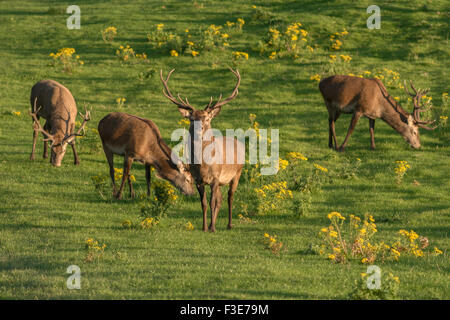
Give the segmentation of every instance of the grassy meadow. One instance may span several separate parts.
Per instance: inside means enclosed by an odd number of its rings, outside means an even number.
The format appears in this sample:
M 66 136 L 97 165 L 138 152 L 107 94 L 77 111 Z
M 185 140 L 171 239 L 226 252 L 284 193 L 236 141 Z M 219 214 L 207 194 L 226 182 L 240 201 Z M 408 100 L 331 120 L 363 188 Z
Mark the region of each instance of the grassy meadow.
M 448 299 L 450 206 L 448 103 L 450 6 L 442 0 L 381 1 L 381 29 L 368 30 L 366 23 L 370 1 L 299 1 L 287 0 L 221 1 L 217 0 L 117 1 L 75 1 L 81 9 L 81 30 L 68 30 L 66 9 L 72 1 L 18 1 L 0 1 L 0 299 L 349 299 L 367 268 L 360 256 L 342 264 L 319 252 L 321 229 L 329 226 L 328 213 L 336 211 L 346 217 L 372 215 L 378 229 L 372 241 L 395 243 L 401 229 L 412 230 L 429 241 L 423 256 L 402 253 L 399 259 L 375 260 L 384 275 L 391 273 L 398 278 L 395 299 Z M 233 230 L 227 230 L 226 187 L 215 233 L 203 232 L 199 196 L 187 197 L 177 192 L 178 199 L 159 220 L 159 224 L 145 230 L 139 226 L 142 205 L 152 200 L 139 199 L 146 191 L 144 166 L 135 162 L 132 169 L 138 200 L 131 200 L 126 186 L 122 200 L 113 200 L 109 180 L 103 197 L 95 188 L 92 177 L 108 174 L 108 165 L 95 130 L 100 119 L 110 112 L 121 111 L 153 120 L 170 146 L 170 133 L 180 127 L 178 108 L 164 97 L 158 71 L 176 69 L 169 82 L 172 92 L 187 96 L 193 106 L 207 105 L 210 96 L 230 95 L 236 80 L 227 67 L 239 68 L 242 79 L 237 98 L 225 106 L 212 124 L 219 129 L 252 127 L 280 129 L 280 157 L 289 162 L 276 176 L 259 177 L 254 166 L 247 165 L 235 196 Z M 381 77 L 391 95 L 410 113 L 412 105 L 400 84 L 411 79 L 418 88 L 429 88 L 433 109 L 424 116 L 437 120 L 437 130 L 421 132 L 421 149 L 413 150 L 394 130 L 381 120 L 375 121 L 375 151 L 370 150 L 369 121 L 362 117 L 350 139 L 344 154 L 328 149 L 328 114 L 318 88 L 318 79 L 336 73 Z M 29 161 L 33 135 L 29 98 L 31 87 L 41 79 L 54 79 L 70 89 L 81 111 L 85 102 L 92 107 L 92 120 L 88 123 L 87 135 L 77 140 L 81 164 L 74 167 L 72 151 L 69 147 L 61 167 L 55 169 L 42 155 L 42 137 L 38 141 L 35 161 Z M 254 204 L 261 200 L 255 190 L 273 182 L 286 182 L 292 197 L 273 198 L 274 207 L 256 213 Z M 300 22 L 298 38 L 295 52 L 271 49 L 269 41 L 286 35 L 287 26 Z M 81 269 L 81 290 L 70 290 L 66 288 L 67 266 L 76 265 Z M 74 48 L 73 70 L 67 72 L 52 54 L 63 48 Z M 343 141 L 352 116 L 343 114 L 335 124 L 339 144 Z M 222 42 L 197 47 L 207 31 Z M 106 245 L 105 251 L 85 248 L 87 238 Z M 407 161 L 409 167 L 401 179 L 396 174 L 397 161 Z M 276 236 L 275 244 L 283 243 L 279 251 L 267 245 L 265 234 Z M 118 29 L 112 39 L 102 38 L 102 30 L 112 26 Z M 141 56 L 122 56 L 120 46 L 128 46 Z M 309 160 L 290 160 L 288 153 L 299 152 Z M 115 167 L 122 168 L 122 157 L 115 156 Z M 125 219 L 138 227 L 123 227 Z M 327 169 L 327 173 L 315 168 L 314 164 Z M 195 45 L 186 47 L 186 41 L 192 41 Z

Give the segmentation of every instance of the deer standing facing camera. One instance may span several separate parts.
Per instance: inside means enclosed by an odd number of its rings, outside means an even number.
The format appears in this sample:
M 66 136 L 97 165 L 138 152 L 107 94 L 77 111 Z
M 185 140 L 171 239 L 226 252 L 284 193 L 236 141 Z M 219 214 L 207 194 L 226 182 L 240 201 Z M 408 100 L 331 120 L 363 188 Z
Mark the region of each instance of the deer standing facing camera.
M 222 106 L 234 99 L 237 96 L 241 78 L 238 70 L 234 71 L 230 69 L 237 78 L 237 83 L 231 95 L 222 101 L 222 94 L 217 102 L 213 103 L 212 98 L 204 110 L 197 110 L 191 106 L 186 98 L 184 102 L 178 94 L 178 100 L 172 95 L 167 83 L 174 70 L 170 71 L 166 79 L 164 80 L 161 69 L 160 77 L 164 87 L 163 94 L 172 102 L 177 106 L 180 113 L 191 122 L 189 130 L 190 136 L 189 149 L 191 162 L 189 164 L 189 169 L 195 181 L 200 197 L 203 214 L 203 231 L 207 231 L 207 202 L 205 189 L 205 185 L 209 185 L 211 189 L 210 210 L 211 208 L 211 223 L 209 227 L 210 231 L 214 232 L 217 217 L 222 203 L 221 186 L 229 185 L 228 198 L 228 229 L 232 229 L 232 206 L 234 194 L 237 189 L 242 170 L 245 157 L 245 146 L 235 138 L 210 136 L 208 139 L 204 136 L 211 131 L 211 120 L 219 114 Z M 212 151 L 206 155 L 204 150 Z

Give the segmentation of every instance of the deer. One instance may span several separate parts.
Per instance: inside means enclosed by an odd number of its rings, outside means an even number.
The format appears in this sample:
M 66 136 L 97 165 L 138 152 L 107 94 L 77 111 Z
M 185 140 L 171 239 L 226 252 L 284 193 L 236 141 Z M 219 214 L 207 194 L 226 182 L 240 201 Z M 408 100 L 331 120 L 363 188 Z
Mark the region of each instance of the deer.
M 222 93 L 218 99 L 214 104 L 212 96 L 209 102 L 203 110 L 197 110 L 189 104 L 188 99 L 183 100 L 178 93 L 178 100 L 173 96 L 168 86 L 169 79 L 175 69 L 171 70 L 164 80 L 162 70 L 160 70 L 160 76 L 163 86 L 163 93 L 166 98 L 176 105 L 182 116 L 190 121 L 189 133 L 191 138 L 189 140 L 187 146 L 191 160 L 188 168 L 194 179 L 200 198 L 203 215 L 203 231 L 207 231 L 216 232 L 215 226 L 217 217 L 221 207 L 222 201 L 221 186 L 229 185 L 228 194 L 228 223 L 227 228 L 232 230 L 232 206 L 235 193 L 237 189 L 242 171 L 245 155 L 245 148 L 243 144 L 233 137 L 216 137 L 212 136 L 209 140 L 205 139 L 207 134 L 211 128 L 211 120 L 219 114 L 223 105 L 236 98 L 241 79 L 239 72 L 230 68 L 231 72 L 236 76 L 237 82 L 233 91 L 229 97 L 222 101 Z M 211 220 L 209 227 L 207 227 L 207 211 L 208 207 L 205 189 L 206 184 L 210 186 L 211 192 L 210 200 Z M 213 150 L 211 153 L 213 159 L 209 159 L 209 161 L 203 161 L 205 157 L 205 152 L 208 148 Z
M 371 143 L 371 150 L 375 149 L 374 131 L 375 125 L 375 119 L 380 118 L 398 132 L 412 148 L 416 149 L 421 148 L 419 132 L 419 128 L 430 130 L 436 129 L 428 126 L 436 121 L 422 121 L 419 114 L 428 110 L 432 107 L 430 105 L 424 106 L 420 104 L 421 98 L 430 90 L 416 90 L 411 80 L 410 83 L 411 87 L 414 93 L 410 93 L 404 81 L 404 88 L 408 95 L 412 96 L 413 104 L 413 111 L 411 115 L 403 109 L 388 93 L 384 85 L 380 80 L 375 78 L 369 79 L 343 75 L 336 75 L 321 80 L 319 84 L 319 89 L 322 95 L 329 114 L 329 147 L 334 149 L 341 152 L 345 150 L 348 140 L 361 116 L 369 117 L 369 127 Z M 335 123 L 341 113 L 348 114 L 353 114 L 347 134 L 342 144 L 338 148 L 335 130 Z
M 74 158 L 74 164 L 78 165 L 80 162 L 75 146 L 75 141 L 77 136 L 82 136 L 81 132 L 83 131 L 86 124 L 90 119 L 90 112 L 85 108 L 85 115 L 79 113 L 83 120 L 79 130 L 75 133 L 75 122 L 77 114 L 77 108 L 75 100 L 69 90 L 61 84 L 53 80 L 43 80 L 36 83 L 31 90 L 30 100 L 32 111 L 29 113 L 32 118 L 33 124 L 33 142 L 30 160 L 35 160 L 35 151 L 38 134 L 41 132 L 44 138 L 44 147 L 43 158 L 48 158 L 48 142 L 50 142 L 51 154 L 50 163 L 56 167 L 60 167 L 68 144 L 72 147 Z M 39 120 L 42 116 L 46 121 L 43 128 Z
M 125 181 L 128 181 L 131 198 L 135 197 L 134 190 L 130 178 L 130 173 L 133 161 L 141 162 L 145 167 L 145 174 L 147 185 L 147 196 L 150 197 L 151 191 L 151 167 L 155 168 L 157 177 L 168 181 L 179 190 L 186 195 L 193 195 L 195 192 L 192 176 L 181 161 L 177 160 L 173 161 L 171 148 L 164 141 L 158 128 L 151 120 L 125 113 L 113 112 L 101 119 L 98 125 L 98 130 L 105 155 L 109 164 L 110 174 L 113 186 L 113 196 L 117 199 L 121 199 Z M 117 192 L 114 174 L 114 155 L 119 155 L 124 156 L 123 172 L 121 184 Z

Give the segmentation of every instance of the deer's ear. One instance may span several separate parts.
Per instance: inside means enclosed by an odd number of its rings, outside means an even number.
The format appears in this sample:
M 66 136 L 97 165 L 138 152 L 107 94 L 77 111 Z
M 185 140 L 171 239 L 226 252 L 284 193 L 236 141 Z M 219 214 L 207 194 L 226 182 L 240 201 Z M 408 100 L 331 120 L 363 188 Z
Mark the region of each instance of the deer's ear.
M 208 112 L 210 116 L 211 119 L 215 117 L 220 113 L 221 109 L 221 107 L 216 107 L 218 108 L 210 109 Z
M 192 112 L 191 110 L 187 110 L 182 108 L 178 108 L 179 111 L 183 117 L 188 118 L 191 116 Z

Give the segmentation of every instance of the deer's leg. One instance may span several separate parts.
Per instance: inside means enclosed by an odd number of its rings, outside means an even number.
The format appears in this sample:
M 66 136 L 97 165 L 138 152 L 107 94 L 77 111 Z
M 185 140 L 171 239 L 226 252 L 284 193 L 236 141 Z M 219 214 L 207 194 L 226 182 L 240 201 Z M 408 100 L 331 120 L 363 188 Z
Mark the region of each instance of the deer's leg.
M 334 127 L 334 121 L 330 116 L 329 118 L 329 148 L 333 148 L 333 139 L 332 124 Z
M 375 148 L 374 133 L 375 119 L 369 119 L 370 134 L 371 140 L 371 149 L 374 150 Z
M 202 207 L 203 217 L 203 231 L 207 231 L 208 230 L 207 225 L 207 211 L 208 205 L 206 196 L 205 187 L 204 185 L 197 185 L 197 189 L 199 193 Z
M 216 184 L 211 185 L 211 200 L 210 204 L 211 210 L 211 221 L 210 230 L 211 232 L 215 232 L 215 225 L 218 213 L 219 213 L 221 205 L 222 200 L 222 196 L 219 184 L 215 183 Z
M 77 153 L 75 146 L 75 139 L 73 139 L 73 140 L 70 144 L 72 148 L 74 156 L 74 165 L 78 165 L 80 163 L 78 154 Z
M 38 131 L 34 130 L 33 133 L 33 139 L 32 152 L 30 156 L 30 160 L 34 160 L 35 158 L 35 151 L 38 134 Z
M 124 157 L 124 161 L 123 174 L 121 184 L 119 190 L 116 194 L 115 196 L 117 199 L 121 199 L 122 193 L 125 183 L 128 179 L 129 175 L 133 160 L 130 156 L 126 155 Z
M 335 123 L 339 117 L 340 115 L 340 113 L 336 112 L 332 114 L 330 114 L 329 119 L 329 147 L 332 148 L 333 148 L 333 141 L 334 143 L 334 147 L 337 151 L 337 140 L 335 130 Z
M 44 141 L 44 147 L 43 154 L 43 158 L 48 158 L 48 141 Z M 46 130 L 48 132 L 52 131 L 51 130 L 51 128 L 47 121 L 44 126 L 44 130 Z M 47 138 L 43 133 L 43 138 L 45 139 Z
M 110 177 L 111 177 L 113 188 L 113 195 L 117 194 L 116 193 L 116 187 L 114 173 L 114 157 L 112 151 L 107 148 L 103 145 L 104 152 L 106 156 L 109 166 Z
M 338 149 L 338 151 L 343 152 L 345 149 L 346 144 L 355 127 L 357 122 L 361 116 L 361 113 L 359 112 L 354 112 L 352 118 L 347 134 L 342 144 Z
M 151 191 L 151 166 L 149 165 L 145 165 L 145 172 L 147 187 L 147 196 L 150 197 Z
M 135 198 L 135 194 L 132 184 L 130 177 L 130 173 L 128 176 L 128 179 L 126 180 L 128 180 L 130 195 L 133 200 Z
M 238 178 L 233 179 L 231 183 L 230 182 L 230 187 L 228 193 L 228 212 L 229 220 L 227 228 L 230 229 L 232 229 L 233 225 L 232 224 L 232 206 L 233 202 L 234 194 L 237 188 L 239 181 L 239 179 L 240 175 L 236 177 Z

